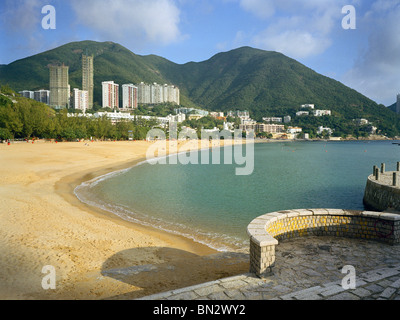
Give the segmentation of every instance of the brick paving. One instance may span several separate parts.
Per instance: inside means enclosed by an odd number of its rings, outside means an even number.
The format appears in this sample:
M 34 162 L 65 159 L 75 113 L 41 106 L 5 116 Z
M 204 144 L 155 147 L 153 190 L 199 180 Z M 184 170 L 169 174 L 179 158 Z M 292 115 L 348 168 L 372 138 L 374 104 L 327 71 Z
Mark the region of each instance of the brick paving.
M 276 262 L 271 275 L 261 278 L 249 273 L 176 290 L 161 293 L 141 298 L 141 300 L 400 300 L 400 245 L 392 246 L 372 241 L 327 237 L 308 237 L 282 241 L 276 248 Z M 345 289 L 341 284 L 348 275 L 343 269 L 346 266 L 352 266 L 356 273 L 355 289 Z

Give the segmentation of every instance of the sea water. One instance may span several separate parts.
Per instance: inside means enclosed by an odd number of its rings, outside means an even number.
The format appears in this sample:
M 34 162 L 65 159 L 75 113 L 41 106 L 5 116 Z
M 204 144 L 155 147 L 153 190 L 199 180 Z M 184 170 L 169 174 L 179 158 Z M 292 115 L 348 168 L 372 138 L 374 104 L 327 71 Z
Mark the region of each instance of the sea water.
M 81 201 L 109 211 L 126 220 L 151 226 L 187 237 L 221 251 L 246 251 L 248 247 L 247 225 L 255 218 L 266 213 L 283 210 L 310 208 L 333 208 L 355 210 L 364 210 L 363 198 L 367 177 L 372 174 L 373 166 L 386 162 L 386 171 L 395 170 L 397 161 L 400 161 L 400 147 L 391 141 L 348 141 L 344 142 L 290 142 L 256 143 L 254 151 L 254 172 L 248 176 L 235 176 L 236 164 L 226 165 L 223 160 L 218 164 L 198 164 L 154 165 L 144 162 L 130 169 L 112 173 L 85 183 L 75 189 L 75 193 Z

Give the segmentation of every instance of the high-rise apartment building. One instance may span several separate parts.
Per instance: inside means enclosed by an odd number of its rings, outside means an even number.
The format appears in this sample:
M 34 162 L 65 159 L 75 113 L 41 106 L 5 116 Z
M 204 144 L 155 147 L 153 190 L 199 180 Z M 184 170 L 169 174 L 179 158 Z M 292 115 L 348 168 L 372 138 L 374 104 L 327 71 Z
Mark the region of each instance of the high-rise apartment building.
M 164 95 L 163 94 L 163 86 L 156 83 L 153 83 L 151 86 L 151 103 L 154 104 L 159 104 L 165 102 L 163 99 Z
M 64 108 L 69 107 L 70 94 L 69 77 L 69 67 L 64 65 L 60 66 L 50 66 L 50 106 L 57 108 Z
M 158 104 L 168 102 L 176 103 L 178 106 L 180 103 L 180 93 L 179 88 L 172 85 L 161 85 L 156 83 L 150 84 L 145 84 L 143 82 L 137 85 L 138 91 L 138 104 Z
M 88 92 L 84 90 L 80 90 L 76 88 L 74 88 L 73 91 L 72 99 L 73 107 L 76 109 L 81 110 L 85 113 L 88 108 L 89 104 L 89 97 Z
M 178 87 L 172 86 L 168 86 L 168 98 L 167 102 L 173 102 L 177 104 L 178 105 L 180 105 L 180 91 Z
M 162 89 L 163 95 L 163 101 L 169 101 L 170 95 L 169 97 L 170 93 L 169 87 L 166 83 L 163 87 L 163 91 Z
M 93 99 L 94 83 L 93 76 L 94 78 L 93 56 L 83 55 L 82 56 L 82 90 L 88 92 L 88 109 L 92 109 L 93 107 Z
M 122 85 L 122 109 L 128 110 L 135 109 L 138 107 L 138 88 L 132 84 L 126 84 Z
M 151 102 L 151 86 L 142 82 L 137 86 L 138 88 L 138 103 L 141 104 L 150 104 Z
M 107 107 L 112 109 L 117 108 L 119 108 L 119 85 L 114 83 L 114 81 L 105 81 L 107 82 L 102 82 L 102 104 L 103 108 Z
M 24 90 L 22 91 L 19 92 L 19 93 L 22 97 L 32 99 L 34 99 L 34 91 Z
M 31 91 L 27 90 L 21 91 L 19 93 L 22 97 L 36 100 L 36 101 L 44 103 L 48 105 L 50 104 L 50 92 L 51 91 L 42 89 L 43 90 Z
M 43 103 L 49 105 L 50 103 L 50 92 L 51 91 L 42 89 L 43 90 L 38 90 L 34 92 L 34 98 L 35 100 Z

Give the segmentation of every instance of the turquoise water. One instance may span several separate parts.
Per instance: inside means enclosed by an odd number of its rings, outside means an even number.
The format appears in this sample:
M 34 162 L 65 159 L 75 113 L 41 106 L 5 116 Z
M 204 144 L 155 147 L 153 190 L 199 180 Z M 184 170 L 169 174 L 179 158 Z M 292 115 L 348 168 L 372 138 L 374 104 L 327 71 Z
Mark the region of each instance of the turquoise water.
M 391 141 L 383 141 L 361 142 L 281 142 L 255 144 L 254 173 L 249 176 L 235 176 L 236 165 L 152 165 L 145 163 L 118 173 L 114 173 L 84 184 L 76 189 L 77 196 L 84 202 L 95 205 L 114 213 L 124 219 L 149 225 L 186 236 L 220 250 L 246 250 L 249 245 L 245 227 L 256 217 L 269 212 L 288 209 L 313 208 L 334 208 L 363 210 L 363 196 L 367 178 L 372 172 L 372 167 L 385 161 L 387 170 L 395 170 L 397 161 L 400 161 L 400 148 Z

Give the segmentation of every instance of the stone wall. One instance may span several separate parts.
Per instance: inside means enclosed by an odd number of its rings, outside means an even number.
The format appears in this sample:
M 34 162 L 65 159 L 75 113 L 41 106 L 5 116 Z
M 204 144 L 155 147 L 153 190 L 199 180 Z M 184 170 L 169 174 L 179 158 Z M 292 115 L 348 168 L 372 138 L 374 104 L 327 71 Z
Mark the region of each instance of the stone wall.
M 400 211 L 400 163 L 397 163 L 397 171 L 386 172 L 384 162 L 380 168 L 374 166 L 373 170 L 373 174 L 368 177 L 364 197 L 364 204 L 368 209 L 382 211 L 390 210 L 395 211 Z
M 359 238 L 369 240 L 380 241 L 391 245 L 400 244 L 400 215 L 395 214 L 365 211 L 349 211 L 338 209 L 303 209 L 297 210 L 274 212 L 259 217 L 253 220 L 248 226 L 247 231 L 250 238 L 250 272 L 254 273 L 260 276 L 270 274 L 275 263 L 275 248 L 278 244 L 278 240 L 307 236 L 333 236 L 353 238 Z

